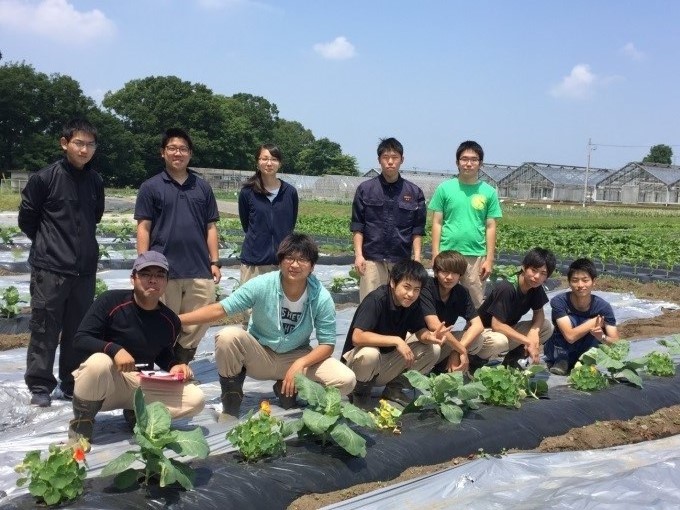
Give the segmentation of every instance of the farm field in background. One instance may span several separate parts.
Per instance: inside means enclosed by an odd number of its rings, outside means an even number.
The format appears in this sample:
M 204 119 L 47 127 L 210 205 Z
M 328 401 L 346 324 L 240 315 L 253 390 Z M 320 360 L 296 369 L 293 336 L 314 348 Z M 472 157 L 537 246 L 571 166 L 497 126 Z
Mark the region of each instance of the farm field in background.
M 584 208 L 579 205 L 504 203 L 503 208 L 504 217 L 499 221 L 497 250 L 499 254 L 522 254 L 535 245 L 553 250 L 558 257 L 568 259 L 586 256 L 616 265 L 641 266 L 669 270 L 680 264 L 680 209 L 657 209 L 630 207 L 590 205 Z M 351 236 L 349 231 L 350 205 L 311 201 L 300 203 L 298 230 L 318 236 L 345 240 L 351 247 Z M 239 219 L 223 219 L 220 223 L 222 229 L 240 229 Z M 428 222 L 425 244 L 430 245 L 430 214 Z
M 589 205 L 585 208 L 578 204 L 548 204 L 505 202 L 503 206 L 504 217 L 499 221 L 497 249 L 498 255 L 513 255 L 522 254 L 535 245 L 553 250 L 559 258 L 567 260 L 587 255 L 601 262 L 620 267 L 625 265 L 635 269 L 640 266 L 661 270 L 678 272 L 680 264 L 680 209 Z M 336 253 L 351 252 L 351 235 L 349 231 L 351 205 L 321 201 L 300 201 L 297 230 L 314 235 L 319 241 L 324 252 Z M 223 217 L 219 223 L 222 242 L 238 246 L 242 238 L 240 222 L 236 217 Z M 120 238 L 134 235 L 134 226 L 119 222 L 100 224 L 100 233 Z M 17 210 L 20 198 L 18 193 L 1 193 L 0 198 L 0 210 Z M 5 244 L 18 232 L 18 228 L 4 229 L 0 234 Z M 425 246 L 430 246 L 430 216 L 429 213 Z M 111 190 L 113 196 L 120 190 Z

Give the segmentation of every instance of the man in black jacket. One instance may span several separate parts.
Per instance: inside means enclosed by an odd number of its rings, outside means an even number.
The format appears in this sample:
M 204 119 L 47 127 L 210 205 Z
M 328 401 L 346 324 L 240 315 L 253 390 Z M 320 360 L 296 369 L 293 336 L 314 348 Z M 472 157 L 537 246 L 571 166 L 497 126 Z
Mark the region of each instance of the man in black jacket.
M 32 242 L 28 261 L 32 268 L 30 284 L 32 314 L 30 324 L 31 335 L 28 348 L 25 381 L 32 394 L 31 404 L 41 407 L 51 406 L 51 394 L 57 384 L 53 371 L 56 348 L 60 345 L 59 374 L 62 394 L 68 399 L 72 398 L 74 384 L 72 372 L 78 366 L 80 359 L 73 351 L 73 338 L 82 319 L 94 299 L 96 273 L 99 250 L 95 234 L 104 210 L 104 188 L 102 178 L 90 167 L 97 145 L 97 129 L 85 119 L 75 119 L 68 122 L 63 128 L 60 144 L 65 154 L 64 158 L 38 171 L 30 177 L 23 191 L 18 220 L 19 227 Z
M 74 419 L 69 423 L 69 438 L 76 440 L 81 436 L 91 441 L 95 416 L 101 410 L 124 409 L 123 415 L 130 426 L 134 428 L 135 416 L 132 410 L 135 390 L 141 386 L 146 402 L 160 401 L 165 404 L 173 418 L 195 416 L 204 408 L 204 393 L 194 384 L 186 383 L 194 376 L 189 366 L 175 359 L 173 347 L 181 330 L 181 324 L 177 315 L 159 300 L 168 283 L 169 264 L 165 256 L 155 251 L 148 251 L 139 255 L 134 264 L 131 279 L 133 290 L 110 290 L 98 297 L 85 316 L 75 337 L 74 346 L 88 357 L 74 373 L 75 387 L 73 398 Z M 162 380 L 144 379 L 137 370 L 140 364 L 151 370 L 155 364 L 168 373 Z

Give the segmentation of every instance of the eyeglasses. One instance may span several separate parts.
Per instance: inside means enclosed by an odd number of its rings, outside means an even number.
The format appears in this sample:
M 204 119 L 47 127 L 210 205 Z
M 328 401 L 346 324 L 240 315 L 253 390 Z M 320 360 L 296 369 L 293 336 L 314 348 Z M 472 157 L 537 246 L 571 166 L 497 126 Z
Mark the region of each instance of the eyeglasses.
M 189 147 L 185 146 L 179 146 L 181 147 L 173 146 L 165 146 L 165 151 L 172 154 L 177 153 L 181 154 L 182 155 L 187 155 L 191 152 L 190 151 Z
M 304 266 L 312 264 L 310 259 L 305 257 L 300 257 L 286 256 L 282 259 L 286 264 L 291 265 L 295 262 L 297 262 L 300 266 Z
M 71 143 L 76 146 L 79 150 L 81 150 L 85 148 L 88 150 L 95 150 L 97 146 L 97 142 L 85 142 L 80 140 L 74 139 L 76 140 L 71 140 Z
M 271 162 L 272 164 L 276 164 L 280 162 L 279 159 L 273 158 L 260 158 L 257 160 L 261 163 L 265 164 Z
M 460 163 L 468 163 L 477 164 L 481 161 L 480 160 L 479 158 L 466 157 L 461 157 L 459 160 Z
M 148 281 L 152 279 L 161 280 L 167 278 L 167 272 L 160 272 L 156 273 L 146 272 L 137 272 L 136 275 L 140 280 Z

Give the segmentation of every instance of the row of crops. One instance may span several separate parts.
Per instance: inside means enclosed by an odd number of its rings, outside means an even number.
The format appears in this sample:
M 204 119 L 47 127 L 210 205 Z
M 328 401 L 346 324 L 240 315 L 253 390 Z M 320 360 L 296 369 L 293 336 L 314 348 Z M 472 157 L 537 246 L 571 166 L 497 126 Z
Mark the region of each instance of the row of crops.
M 680 210 L 601 207 L 548 206 L 508 204 L 503 207 L 504 216 L 497 227 L 497 251 L 499 255 L 524 253 L 533 246 L 540 246 L 553 250 L 558 257 L 567 260 L 581 256 L 586 256 L 618 266 L 644 267 L 669 271 L 680 265 Z M 351 252 L 351 234 L 349 230 L 350 206 L 346 204 L 331 204 L 323 202 L 303 202 L 300 207 L 297 230 L 311 234 L 323 245 L 335 245 L 334 252 Z M 119 243 L 134 242 L 136 227 L 131 221 L 101 223 L 98 234 Z M 223 245 L 234 245 L 238 249 L 242 235 L 239 219 L 226 217 L 219 221 L 220 237 Z M 11 246 L 15 237 L 20 234 L 17 227 L 0 228 L 0 238 L 6 246 Z M 429 245 L 429 218 L 425 246 Z

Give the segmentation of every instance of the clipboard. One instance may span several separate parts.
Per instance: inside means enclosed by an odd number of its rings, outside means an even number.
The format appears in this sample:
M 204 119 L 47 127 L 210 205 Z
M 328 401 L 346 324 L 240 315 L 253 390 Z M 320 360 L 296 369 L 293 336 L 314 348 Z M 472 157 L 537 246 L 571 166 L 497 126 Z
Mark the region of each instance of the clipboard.
M 184 374 L 180 373 L 173 374 L 160 370 L 143 370 L 139 372 L 139 376 L 142 381 L 172 382 L 184 382 Z

